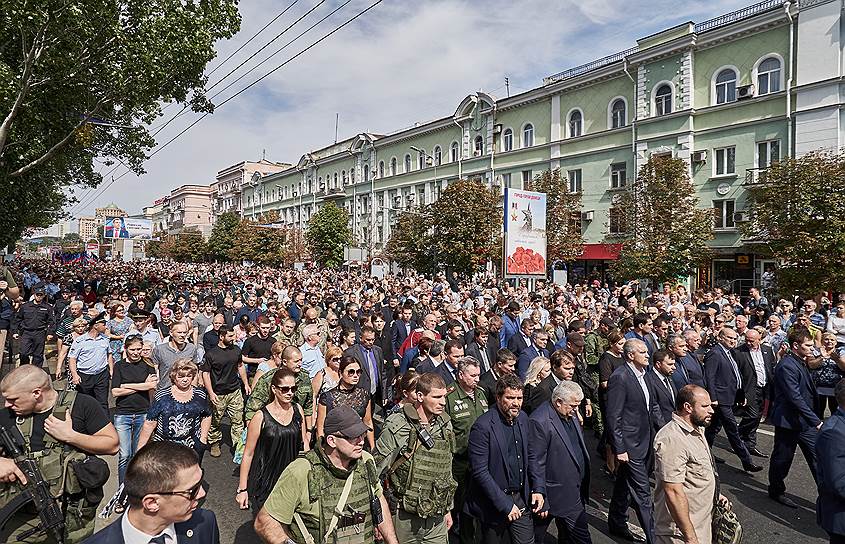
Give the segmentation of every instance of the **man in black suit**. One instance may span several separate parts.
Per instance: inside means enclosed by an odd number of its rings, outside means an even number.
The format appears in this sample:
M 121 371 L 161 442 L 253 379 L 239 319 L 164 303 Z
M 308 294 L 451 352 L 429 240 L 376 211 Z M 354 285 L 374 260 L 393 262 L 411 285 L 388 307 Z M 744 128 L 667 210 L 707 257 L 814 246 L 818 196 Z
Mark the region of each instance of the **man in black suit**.
M 663 417 L 656 400 L 649 392 L 645 380 L 649 359 L 648 347 L 644 341 L 630 338 L 624 343 L 623 356 L 626 363 L 615 370 L 608 381 L 607 426 L 609 442 L 619 464 L 609 509 L 608 523 L 610 534 L 635 542 L 643 542 L 642 538 L 630 532 L 627 526 L 628 508 L 632 501 L 641 526 L 646 536 L 645 542 L 655 542 L 654 531 L 653 506 L 649 478 L 652 462 L 652 442 L 657 429 L 663 426 Z
M 506 374 L 499 379 L 496 388 L 496 405 L 477 419 L 470 432 L 468 444 L 470 475 L 464 511 L 479 522 L 481 529 L 481 541 L 487 543 L 508 541 L 514 544 L 528 544 L 534 542 L 534 530 L 531 513 L 537 513 L 543 508 L 544 498 L 537 486 L 541 481 L 536 460 L 536 451 L 529 447 L 529 418 L 521 409 L 523 397 L 523 385 L 514 374 Z
M 410 333 L 417 328 L 417 324 L 412 319 L 413 311 L 411 307 L 405 304 L 402 309 L 400 315 L 400 319 L 393 321 L 391 328 L 391 335 L 394 351 L 394 353 L 398 353 L 401 345 L 410 334 Z
M 755 329 L 748 329 L 745 334 L 745 343 L 734 349 L 733 355 L 738 365 L 743 384 L 744 396 L 747 403 L 738 411 L 742 417 L 738 427 L 740 437 L 752 455 L 764 458 L 769 456 L 757 449 L 757 430 L 759 426 L 767 390 L 771 387 L 775 360 L 775 356 L 770 346 L 762 345 L 760 335 Z
M 464 350 L 460 341 L 456 340 L 450 340 L 445 343 L 444 350 L 444 359 L 440 364 L 435 366 L 428 361 L 421 362 L 416 368 L 417 373 L 423 373 L 430 372 L 440 375 L 447 387 L 455 383 L 458 365 L 458 360 L 464 357 Z
M 745 402 L 742 386 L 742 380 L 739 368 L 731 353 L 737 342 L 738 334 L 732 329 L 724 326 L 719 332 L 717 344 L 705 355 L 704 366 L 707 388 L 714 406 L 714 415 L 710 426 L 706 428 L 705 435 L 708 443 L 712 447 L 715 437 L 723 426 L 733 450 L 739 457 L 746 472 L 759 472 L 763 467 L 754 463 L 746 446 L 740 437 L 734 413 L 734 406 L 743 406 Z
M 557 385 L 564 381 L 573 381 L 575 372 L 576 361 L 570 352 L 563 350 L 557 350 L 551 354 L 550 359 L 551 373 L 539 383 L 536 387 L 530 388 L 530 393 L 528 398 L 525 402 L 525 411 L 530 414 L 539 407 L 551 400 L 553 391 Z
M 678 391 L 686 385 L 692 384 L 704 388 L 705 384 L 703 369 L 696 356 L 692 354 L 689 348 L 689 342 L 687 338 L 687 333 L 694 334 L 700 343 L 700 337 L 695 330 L 690 329 L 682 335 L 670 335 L 667 340 L 667 346 L 675 360 L 675 371 L 671 374 L 677 391 Z
M 519 331 L 509 339 L 507 347 L 517 358 L 521 355 L 522 351 L 528 348 L 531 344 L 531 336 L 534 331 L 535 324 L 533 320 L 529 318 L 524 318 L 520 324 Z
M 490 337 L 490 333 L 486 327 L 477 326 L 472 331 L 472 340 L 467 343 L 465 349 L 465 354 L 474 358 L 479 362 L 482 373 L 487 372 L 495 361 L 495 357 L 490 357 L 487 347 Z
M 537 357 L 549 357 L 549 350 L 547 349 L 548 341 L 548 334 L 542 330 L 534 330 L 531 336 L 531 344 L 523 350 L 518 357 L 517 366 L 517 373 L 521 380 L 525 380 L 527 372 L 532 361 Z
M 389 384 L 385 378 L 385 371 L 383 357 L 381 348 L 375 344 L 375 331 L 372 327 L 366 326 L 361 329 L 360 342 L 348 348 L 342 355 L 354 357 L 360 364 L 362 371 L 359 386 L 369 391 L 373 399 L 374 406 L 381 406 L 390 399 L 388 391 Z
M 672 414 L 675 409 L 675 399 L 677 395 L 677 390 L 671 376 L 677 371 L 675 359 L 673 358 L 671 353 L 666 350 L 660 349 L 655 352 L 654 357 L 654 363 L 651 369 L 646 372 L 645 380 L 649 388 L 649 392 L 652 397 L 656 399 L 662 415 L 664 425 L 672 420 Z
M 498 315 L 494 315 L 489 318 L 487 329 L 488 327 L 489 337 L 486 346 L 489 359 L 492 364 L 496 359 L 496 355 L 499 350 L 506 347 L 501 345 L 500 332 L 504 325 L 502 318 Z
M 553 389 L 551 400 L 538 407 L 530 417 L 530 448 L 536 451 L 539 481 L 535 488 L 544 495 L 544 507 L 535 521 L 535 542 L 542 544 L 552 519 L 556 522 L 559 543 L 570 542 L 577 544 L 591 544 L 585 506 L 589 497 L 590 461 L 577 414 L 584 395 L 579 385 L 571 381 L 563 381 Z
M 835 397 L 839 408 L 824 422 L 819 432 L 816 443 L 818 460 L 817 471 L 818 496 L 816 509 L 818 525 L 828 533 L 832 544 L 845 544 L 845 488 L 841 485 L 845 478 L 845 380 L 840 380 L 835 389 Z
M 158 542 L 170 544 L 219 544 L 219 533 L 215 515 L 212 511 L 198 508 L 199 501 L 206 496 L 203 474 L 194 450 L 178 443 L 167 441 L 158 441 L 149 443 L 138 451 L 128 465 L 124 482 L 124 491 L 128 497 L 129 510 L 117 520 L 85 540 L 83 544 L 123 544 L 127 542 Z
M 486 398 L 491 399 L 489 402 L 492 406 L 492 399 L 495 399 L 496 388 L 496 384 L 501 377 L 507 374 L 514 374 L 516 370 L 516 358 L 513 353 L 505 348 L 498 350 L 495 364 L 491 369 L 480 376 L 479 382 L 479 386 L 484 390 Z

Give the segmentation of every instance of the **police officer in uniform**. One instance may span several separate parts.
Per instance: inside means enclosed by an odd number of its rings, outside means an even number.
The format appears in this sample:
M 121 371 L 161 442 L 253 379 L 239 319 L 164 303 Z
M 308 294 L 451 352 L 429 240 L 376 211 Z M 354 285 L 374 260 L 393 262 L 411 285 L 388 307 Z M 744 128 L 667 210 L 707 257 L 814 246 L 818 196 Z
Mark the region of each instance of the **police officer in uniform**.
M 21 364 L 31 363 L 39 367 L 43 365 L 45 344 L 48 338 L 52 339 L 52 332 L 54 328 L 53 310 L 50 304 L 46 302 L 46 292 L 42 283 L 33 289 L 34 299 L 23 303 L 15 316 L 14 328 L 14 339 L 20 339 L 19 350 Z
M 363 450 L 364 440 L 369 429 L 351 407 L 340 405 L 327 414 L 324 425 L 325 434 L 315 448 L 302 455 L 286 467 L 256 518 L 255 529 L 264 542 L 291 544 L 311 544 L 328 542 L 334 544 L 372 544 L 375 540 L 375 526 L 386 544 L 398 544 L 387 505 L 380 486 L 373 457 Z
M 456 382 L 446 398 L 446 411 L 451 420 L 455 435 L 456 449 L 452 464 L 452 474 L 458 485 L 454 501 L 453 520 L 456 512 L 462 513 L 469 461 L 467 450 L 470 429 L 477 418 L 488 410 L 488 403 L 483 389 L 478 386 L 480 375 L 480 362 L 474 358 L 469 356 L 458 359 L 457 366 L 458 370 Z M 473 532 L 474 520 L 469 516 L 464 514 L 460 516 L 459 525 L 460 541 L 464 544 L 473 543 Z
M 450 418 L 445 412 L 447 389 L 442 377 L 433 373 L 422 373 L 417 383 L 414 402 L 403 405 L 402 410 L 387 417 L 385 427 L 376 444 L 375 457 L 384 472 L 388 488 L 397 538 L 402 544 L 447 544 L 448 532 L 452 524 L 451 510 L 457 485 L 452 475 L 452 461 L 455 450 L 455 438 Z
M 118 436 L 115 429 L 97 401 L 88 395 L 79 395 L 74 391 L 56 392 L 46 371 L 32 365 L 25 365 L 14 370 L 0 382 L 0 392 L 5 400 L 5 409 L 0 410 L 0 425 L 7 429 L 24 453 L 36 460 L 42 475 L 49 484 L 52 496 L 58 500 L 65 517 L 65 543 L 72 544 L 80 542 L 93 533 L 97 505 L 102 497 L 102 484 L 109 478 L 108 469 L 98 471 L 95 480 L 102 482 L 93 488 L 90 481 L 80 482 L 72 465 L 74 461 L 86 459 L 90 455 L 112 455 L 117 453 L 119 448 Z M 26 483 L 25 477 L 5 451 L 0 455 L 0 510 L 22 492 L 19 484 Z M 18 536 L 39 525 L 39 517 L 29 504 L 14 514 L 0 531 L 0 542 L 19 542 Z M 53 537 L 38 531 L 22 541 L 28 544 L 54 542 Z M 85 463 L 90 466 L 105 464 L 101 461 Z

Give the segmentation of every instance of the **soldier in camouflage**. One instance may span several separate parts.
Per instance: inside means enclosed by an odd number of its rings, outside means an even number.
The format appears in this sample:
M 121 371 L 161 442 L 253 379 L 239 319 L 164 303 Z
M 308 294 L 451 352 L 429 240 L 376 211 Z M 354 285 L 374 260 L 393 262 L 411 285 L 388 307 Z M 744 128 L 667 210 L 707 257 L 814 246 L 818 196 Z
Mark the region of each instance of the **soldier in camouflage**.
M 585 337 L 584 358 L 587 365 L 587 371 L 590 376 L 591 381 L 595 383 L 599 383 L 599 367 L 598 362 L 602 355 L 609 348 L 608 334 L 616 326 L 610 317 L 605 317 L 600 320 L 597 328 L 589 332 Z M 604 422 L 600 407 L 598 402 L 593 402 L 593 422 L 594 432 L 599 436 L 603 435 L 604 427 Z

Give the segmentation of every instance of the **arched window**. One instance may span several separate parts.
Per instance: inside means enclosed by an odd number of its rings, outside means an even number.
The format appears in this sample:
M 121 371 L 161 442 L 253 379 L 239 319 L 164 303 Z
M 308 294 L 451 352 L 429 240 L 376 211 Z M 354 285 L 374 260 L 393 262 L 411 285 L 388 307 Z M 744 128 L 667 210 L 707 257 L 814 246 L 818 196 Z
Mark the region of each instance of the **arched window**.
M 534 129 L 532 124 L 529 123 L 524 126 L 522 136 L 523 148 L 532 147 L 534 144 Z
M 406 154 L 404 160 L 404 172 L 406 173 L 411 171 L 411 156 L 410 154 Z
M 364 164 L 363 169 L 363 174 L 364 180 L 362 181 L 368 181 L 370 177 L 369 174 L 369 166 L 368 164 Z
M 583 118 L 582 114 L 579 110 L 575 110 L 570 113 L 568 124 L 570 137 L 578 137 L 582 135 L 583 131 Z
M 332 188 L 337 188 L 338 186 L 338 175 L 336 171 L 333 175 L 333 179 Z
M 354 184 L 355 182 L 355 170 L 353 167 L 349 172 L 349 180 L 350 184 Z
M 502 140 L 503 151 L 507 152 L 513 149 L 513 130 L 509 128 L 504 130 Z
M 672 89 L 670 85 L 664 84 L 658 88 L 655 94 L 655 115 L 660 116 L 670 114 L 672 111 Z
M 484 154 L 484 140 L 482 136 L 478 135 L 474 141 L 474 151 L 476 156 L 480 156 Z
M 620 98 L 612 102 L 611 109 L 611 129 L 620 128 L 626 126 L 626 105 L 624 100 Z
M 458 142 L 454 142 L 451 144 L 450 151 L 450 162 L 457 162 L 459 159 L 459 146 Z
M 394 156 L 391 160 L 390 165 L 390 174 L 391 176 L 396 175 L 397 171 L 397 160 Z
M 426 166 L 426 154 L 424 150 L 420 150 L 418 154 L 418 169 L 421 170 L 425 168 Z
M 715 104 L 722 104 L 735 101 L 736 99 L 737 73 L 732 69 L 727 68 L 720 71 L 717 75 L 715 81 Z
M 433 151 L 434 163 L 435 166 L 440 166 L 442 163 L 442 151 L 440 146 L 436 146 Z
M 379 178 L 383 178 L 385 174 L 385 165 L 384 161 L 380 161 L 378 165 L 378 176 Z
M 757 91 L 758 95 L 764 95 L 780 91 L 781 71 L 781 62 L 778 58 L 772 57 L 768 57 L 759 64 L 757 70 Z
M 343 170 L 342 172 L 341 170 L 341 175 L 342 185 L 345 186 L 347 185 L 347 174 L 345 170 Z

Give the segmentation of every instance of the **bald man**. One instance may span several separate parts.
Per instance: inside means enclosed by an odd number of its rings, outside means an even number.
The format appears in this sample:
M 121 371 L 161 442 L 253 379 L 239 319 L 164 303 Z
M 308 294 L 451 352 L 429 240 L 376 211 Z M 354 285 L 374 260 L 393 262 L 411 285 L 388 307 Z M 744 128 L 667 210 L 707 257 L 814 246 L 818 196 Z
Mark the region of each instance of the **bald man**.
M 757 431 L 760 422 L 764 401 L 767 397 L 767 391 L 771 388 L 775 359 L 775 355 L 771 347 L 761 343 L 761 335 L 755 329 L 747 329 L 744 334 L 745 342 L 733 350 L 733 354 L 738 366 L 742 381 L 746 404 L 736 409 L 737 413 L 741 418 L 738 427 L 740 437 L 751 455 L 764 458 L 769 456 L 757 449 Z

